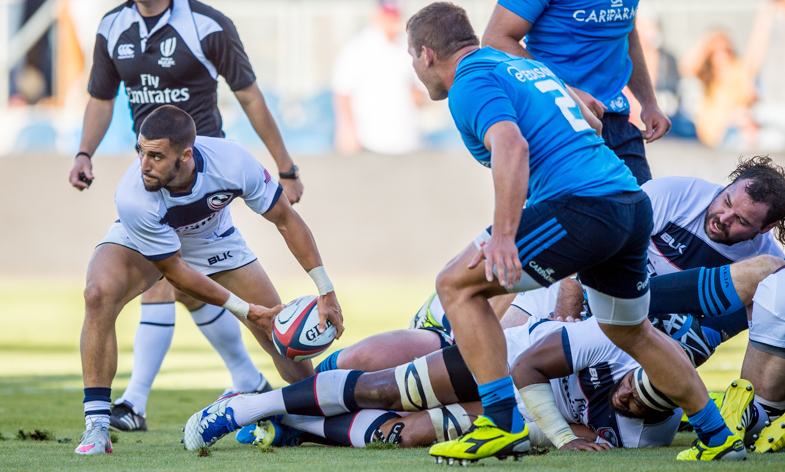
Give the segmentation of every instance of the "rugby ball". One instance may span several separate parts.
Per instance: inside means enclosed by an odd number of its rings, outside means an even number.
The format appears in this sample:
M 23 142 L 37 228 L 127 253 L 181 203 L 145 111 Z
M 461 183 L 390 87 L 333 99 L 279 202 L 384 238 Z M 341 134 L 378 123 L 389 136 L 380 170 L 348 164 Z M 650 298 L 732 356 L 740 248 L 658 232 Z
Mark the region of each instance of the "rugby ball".
M 288 304 L 276 317 L 273 324 L 273 340 L 277 351 L 282 355 L 295 361 L 299 361 L 315 357 L 328 349 L 336 336 L 336 328 L 327 319 L 327 326 L 324 332 L 320 334 L 318 330 L 319 318 L 317 303 L 318 296 L 305 296 L 296 299 Z

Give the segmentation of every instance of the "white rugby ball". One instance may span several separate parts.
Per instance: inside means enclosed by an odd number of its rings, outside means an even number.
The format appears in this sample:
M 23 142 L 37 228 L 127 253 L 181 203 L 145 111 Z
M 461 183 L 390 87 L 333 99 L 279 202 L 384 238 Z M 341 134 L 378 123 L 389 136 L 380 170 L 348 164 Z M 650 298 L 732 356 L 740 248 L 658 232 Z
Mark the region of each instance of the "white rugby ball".
M 323 333 L 318 333 L 319 317 L 317 304 L 318 296 L 305 296 L 296 299 L 288 304 L 275 318 L 273 328 L 273 340 L 277 351 L 282 355 L 295 361 L 299 361 L 315 357 L 328 349 L 336 336 L 336 328 L 327 319 L 327 327 Z

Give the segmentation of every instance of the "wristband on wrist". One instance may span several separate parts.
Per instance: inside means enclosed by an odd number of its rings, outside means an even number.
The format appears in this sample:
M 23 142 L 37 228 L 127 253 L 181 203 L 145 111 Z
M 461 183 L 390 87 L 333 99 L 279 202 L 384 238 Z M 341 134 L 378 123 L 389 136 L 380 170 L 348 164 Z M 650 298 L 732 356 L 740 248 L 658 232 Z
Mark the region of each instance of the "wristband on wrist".
M 334 287 L 326 273 L 326 272 L 323 266 L 319 266 L 307 272 L 312 279 L 315 283 L 318 289 L 320 297 L 330 292 L 334 291 Z
M 86 152 L 82 151 L 81 151 L 76 154 L 75 158 L 77 158 L 81 155 L 85 155 L 90 161 L 91 159 L 91 155 Z
M 221 306 L 237 316 L 242 318 L 247 319 L 250 308 L 250 304 L 237 296 L 231 292 L 229 292 L 229 299 Z
M 294 180 L 299 178 L 299 167 L 295 164 L 290 171 L 286 172 L 279 172 L 279 178 L 282 179 L 290 179 Z
M 561 414 L 557 406 L 550 383 L 539 383 L 520 388 L 519 393 L 527 409 L 537 425 L 554 446 L 559 448 L 578 437 L 573 434 L 569 425 Z

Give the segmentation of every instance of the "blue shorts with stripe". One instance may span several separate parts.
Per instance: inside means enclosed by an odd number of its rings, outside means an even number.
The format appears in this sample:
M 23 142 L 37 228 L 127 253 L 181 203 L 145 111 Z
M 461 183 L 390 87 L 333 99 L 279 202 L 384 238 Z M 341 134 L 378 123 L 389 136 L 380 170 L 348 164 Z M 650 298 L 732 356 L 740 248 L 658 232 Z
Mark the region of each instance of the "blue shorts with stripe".
M 516 236 L 516 241 L 523 270 L 541 285 L 546 286 L 578 272 L 581 283 L 610 296 L 621 298 L 638 298 L 648 291 L 648 278 L 646 266 L 646 251 L 653 224 L 650 200 L 644 192 L 638 191 L 599 197 L 566 196 L 538 203 L 523 210 Z M 486 234 L 493 232 L 490 226 Z

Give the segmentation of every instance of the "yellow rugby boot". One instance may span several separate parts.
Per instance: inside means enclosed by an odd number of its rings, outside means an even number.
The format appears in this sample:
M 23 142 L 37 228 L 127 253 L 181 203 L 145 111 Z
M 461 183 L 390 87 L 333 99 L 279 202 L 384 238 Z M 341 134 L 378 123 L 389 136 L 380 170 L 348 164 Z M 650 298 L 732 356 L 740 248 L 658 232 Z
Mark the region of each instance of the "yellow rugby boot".
M 767 422 L 767 426 L 763 429 L 755 442 L 749 449 L 757 453 L 776 452 L 785 449 L 785 421 L 781 418 L 773 422 Z
M 463 435 L 457 439 L 432 445 L 428 453 L 435 458 L 437 465 L 446 461 L 448 465 L 453 465 L 457 460 L 463 467 L 480 459 L 492 456 L 504 461 L 508 456 L 513 456 L 517 461 L 530 450 L 530 442 L 528 436 L 528 425 L 525 425 L 521 433 L 513 434 L 498 428 L 493 421 L 484 416 L 479 416 L 475 421 L 473 426 Z
M 730 435 L 722 445 L 715 447 L 709 447 L 705 445 L 699 440 L 696 439 L 691 448 L 680 452 L 677 457 L 677 460 L 692 461 L 731 460 L 746 460 L 746 450 L 743 441 L 734 435 Z
M 751 382 L 741 379 L 737 379 L 731 383 L 725 392 L 720 409 L 720 413 L 730 431 L 740 439 L 744 439 L 747 424 L 743 420 L 743 415 L 754 398 L 754 388 Z

